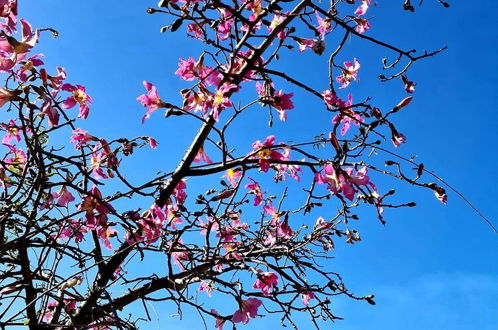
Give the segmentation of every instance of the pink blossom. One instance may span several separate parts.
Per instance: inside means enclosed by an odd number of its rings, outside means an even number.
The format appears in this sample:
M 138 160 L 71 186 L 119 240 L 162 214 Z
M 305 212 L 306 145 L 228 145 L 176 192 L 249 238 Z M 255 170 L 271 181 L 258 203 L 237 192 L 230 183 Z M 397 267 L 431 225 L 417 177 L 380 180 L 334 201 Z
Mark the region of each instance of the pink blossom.
M 326 90 L 321 93 L 326 104 L 331 107 L 338 107 L 342 108 L 346 107 L 346 103 L 338 97 L 337 96 L 335 93 L 329 90 Z
M 11 55 L 5 54 L 5 56 L 0 55 L 0 72 L 10 72 L 17 63 L 18 60 L 19 62 L 19 57 L 14 54 Z
M 399 147 L 402 144 L 406 142 L 406 138 L 405 135 L 396 131 L 397 132 L 393 132 L 391 139 L 395 147 Z
M 178 266 L 181 269 L 179 270 L 185 271 L 185 268 L 184 263 L 190 260 L 190 258 L 188 252 L 184 251 L 175 251 L 170 253 L 173 259 L 174 264 Z
M 272 288 L 278 284 L 278 278 L 274 273 L 270 272 L 258 272 L 256 281 L 253 285 L 254 290 L 255 289 L 261 289 L 264 295 L 267 297 L 272 290 Z
M 188 81 L 192 81 L 195 79 L 201 80 L 201 85 L 214 85 L 216 86 L 220 83 L 222 76 L 216 69 L 204 65 L 202 56 L 197 62 L 191 57 L 186 60 L 180 58 L 179 66 L 175 74 L 179 76 L 184 80 Z
M 208 164 L 211 164 L 212 162 L 212 161 L 206 153 L 203 147 L 201 147 L 198 152 L 193 161 L 193 162 L 198 163 L 199 163 L 202 161 L 203 161 Z
M 255 195 L 254 198 L 254 204 L 252 205 L 256 206 L 260 205 L 263 199 L 263 195 L 260 187 L 258 182 L 251 178 L 248 178 L 254 183 L 247 184 L 246 183 L 245 188 L 250 189 L 250 193 Z
M 189 33 L 193 33 L 196 39 L 201 39 L 202 37 L 202 30 L 200 25 L 196 23 L 192 23 L 187 25 L 187 32 Z
M 222 41 L 226 40 L 230 37 L 231 29 L 234 24 L 234 19 L 229 19 L 232 17 L 231 13 L 227 10 L 223 9 L 219 9 L 221 13 L 221 17 L 223 18 L 222 22 L 217 26 L 217 33 L 218 39 Z
M 270 160 L 281 160 L 283 156 L 282 154 L 270 148 L 274 145 L 275 137 L 272 135 L 266 138 L 264 142 L 262 142 L 259 140 L 252 144 L 253 150 L 256 154 L 252 158 L 259 159 L 259 165 L 262 172 L 267 172 L 270 166 Z
M 328 18 L 324 18 L 326 19 L 321 18 L 317 11 L 315 11 L 315 15 L 317 19 L 318 23 L 318 30 L 321 35 L 322 39 L 324 38 L 325 34 L 329 33 L 332 29 L 330 19 Z
M 29 74 L 30 74 L 34 67 L 37 67 L 45 63 L 39 58 L 44 56 L 42 55 L 44 54 L 37 54 L 27 59 L 23 65 L 16 71 L 16 77 L 18 80 L 22 82 L 26 82 L 27 79 Z M 18 56 L 18 61 L 20 61 L 19 57 Z
M 362 34 L 366 32 L 367 30 L 371 28 L 371 24 L 365 19 L 361 18 L 355 18 L 353 19 L 356 24 L 355 30 L 359 33 Z
M 67 206 L 69 202 L 71 202 L 75 200 L 75 199 L 72 193 L 68 191 L 66 186 L 62 186 L 57 192 L 53 192 L 52 195 L 53 199 L 56 200 L 56 204 L 59 206 Z
M 204 292 L 210 297 L 212 296 L 212 292 L 213 288 L 210 283 L 203 281 L 201 281 L 201 283 L 198 289 L 199 292 Z
M 325 50 L 325 40 L 309 39 L 296 37 L 292 37 L 298 44 L 298 50 L 303 53 L 306 49 L 310 49 L 315 53 L 319 55 L 322 55 Z
M 357 8 L 354 13 L 356 15 L 361 16 L 365 15 L 368 9 L 371 2 L 371 0 L 362 0 L 362 4 L 358 7 Z
M 164 103 L 159 96 L 156 87 L 151 83 L 143 80 L 143 84 L 148 94 L 143 94 L 137 97 L 137 101 L 141 103 L 145 107 L 147 108 L 146 114 L 142 118 L 142 123 L 144 123 L 146 119 L 150 117 L 151 113 L 155 111 L 160 108 L 165 107 Z
M 352 124 L 359 126 L 364 120 L 362 116 L 354 111 L 350 108 L 353 104 L 352 96 L 350 93 L 348 96 L 348 101 L 340 105 L 348 109 L 343 110 L 337 115 L 332 119 L 333 124 L 342 123 L 341 134 L 343 137 L 347 133 L 350 128 Z
M 6 23 L 0 23 L 1 28 L 7 32 L 7 33 L 11 34 L 16 31 L 17 16 L 18 12 L 17 7 L 17 0 L 0 0 L 0 17 L 5 19 Z
M 52 237 L 55 239 L 66 239 L 64 238 L 73 239 L 78 244 L 84 240 L 84 234 L 88 232 L 89 228 L 83 224 L 80 220 L 73 219 L 69 219 L 63 223 L 62 227 L 58 235 L 54 234 Z
M 315 298 L 315 296 L 313 292 L 305 292 L 301 293 L 301 298 L 304 305 L 307 306 L 309 305 L 310 300 Z
M 76 128 L 78 129 L 72 130 L 73 134 L 70 139 L 70 143 L 72 143 L 76 142 L 75 147 L 75 149 L 79 149 L 89 141 L 93 141 L 98 140 L 93 136 L 91 135 L 86 131 L 80 128 Z
M 251 318 L 256 318 L 259 306 L 263 303 L 258 299 L 254 298 L 250 298 L 246 300 L 241 300 L 240 304 L 240 308 L 233 314 L 232 321 L 236 323 L 242 322 L 243 324 L 247 324 Z
M 280 14 L 275 14 L 268 28 L 269 32 L 271 32 L 281 24 L 285 18 L 286 17 Z M 280 30 L 277 36 L 277 37 L 282 40 L 283 40 L 286 38 L 286 34 L 285 30 Z
M 106 226 L 103 226 L 97 229 L 97 235 L 101 240 L 106 248 L 109 250 L 113 250 L 111 242 L 110 242 L 109 238 L 117 236 L 118 232 L 114 229 L 110 227 Z
M 177 185 L 174 190 L 173 192 L 173 196 L 175 197 L 177 203 L 179 204 L 183 204 L 188 196 L 184 190 L 185 190 L 187 186 L 186 185 L 185 180 L 181 180 Z
M 217 122 L 219 118 L 219 113 L 224 109 L 232 106 L 232 102 L 230 101 L 229 96 L 232 92 L 237 90 L 239 87 L 234 84 L 224 84 L 219 88 L 218 88 L 214 96 L 213 101 L 213 117 Z
M 15 123 L 13 120 L 10 120 L 8 124 L 4 124 L 4 123 L 0 124 L 0 127 L 8 133 L 4 136 L 2 140 L 2 144 L 6 145 L 10 145 L 11 144 L 11 140 L 13 139 L 18 142 L 21 140 L 20 133 L 20 129 Z
M 242 171 L 238 169 L 229 169 L 225 172 L 224 176 L 230 183 L 233 186 L 231 187 L 236 187 L 238 183 L 238 179 L 242 176 Z
M 286 111 L 294 108 L 291 98 L 294 94 L 292 93 L 284 94 L 282 90 L 277 91 L 279 92 L 274 92 L 273 84 L 266 83 L 262 85 L 263 84 L 258 83 L 256 85 L 256 89 L 261 99 L 264 104 L 268 104 L 272 106 L 276 109 L 279 114 L 280 120 L 285 121 L 287 117 Z
M 16 166 L 17 165 L 23 165 L 26 163 L 27 159 L 25 152 L 21 149 L 10 145 L 5 145 L 10 149 L 9 154 L 13 155 L 12 156 L 12 157 L 5 159 L 4 163 Z
M 48 117 L 48 125 L 51 127 L 56 125 L 59 123 L 59 119 L 60 117 L 57 108 L 52 106 L 52 102 L 50 98 L 46 97 L 44 97 L 44 101 L 41 108 L 41 112 Z
M 275 166 L 276 172 L 274 178 L 275 182 L 279 182 L 279 181 L 287 179 L 287 175 L 291 177 L 297 181 L 301 181 L 299 175 L 303 173 L 299 165 L 289 164 L 276 164 Z M 289 148 L 283 147 L 283 151 L 281 160 L 290 161 L 290 155 L 291 149 Z
M 345 88 L 350 84 L 351 80 L 357 80 L 358 71 L 360 67 L 360 62 L 355 58 L 354 57 L 353 62 L 347 62 L 349 61 L 344 62 L 344 67 L 342 70 L 342 75 L 336 77 L 336 81 L 342 84 L 340 87 L 341 89 Z
M 49 322 L 52 320 L 53 314 L 58 304 L 58 302 L 56 301 L 49 301 L 46 306 L 46 307 L 45 311 L 43 315 L 43 319 L 45 322 Z
M 11 92 L 8 90 L 4 88 L 0 87 L 0 107 L 1 107 L 11 100 L 12 96 L 13 96 Z
M 315 230 L 320 231 L 318 230 L 323 230 L 328 229 L 334 226 L 334 223 L 332 222 L 328 222 L 322 217 L 320 217 L 316 220 L 315 225 Z
M 65 101 L 62 102 L 62 108 L 69 109 L 73 107 L 77 104 L 79 104 L 79 112 L 78 117 L 81 118 L 86 119 L 88 115 L 89 109 L 88 103 L 92 103 L 92 99 L 86 92 L 85 87 L 78 85 L 72 85 L 67 83 L 62 85 L 61 89 L 68 92 L 72 92 L 72 96 L 68 97 Z
M 225 321 L 224 319 L 220 317 L 216 317 L 215 326 L 216 330 L 222 330 Z M 215 315 L 219 315 L 217 311 L 215 309 L 211 309 L 211 313 Z
M 23 19 L 20 19 L 22 40 L 18 41 L 11 37 L 6 35 L 0 36 L 0 50 L 4 52 L 9 54 L 14 53 L 19 55 L 27 53 L 31 48 L 33 48 L 38 41 L 39 35 L 39 31 L 37 30 L 33 31 L 30 23 Z
M 147 139 L 149 143 L 149 145 L 152 149 L 156 149 L 157 148 L 157 144 L 158 144 L 156 140 L 154 138 L 150 137 L 147 138 Z

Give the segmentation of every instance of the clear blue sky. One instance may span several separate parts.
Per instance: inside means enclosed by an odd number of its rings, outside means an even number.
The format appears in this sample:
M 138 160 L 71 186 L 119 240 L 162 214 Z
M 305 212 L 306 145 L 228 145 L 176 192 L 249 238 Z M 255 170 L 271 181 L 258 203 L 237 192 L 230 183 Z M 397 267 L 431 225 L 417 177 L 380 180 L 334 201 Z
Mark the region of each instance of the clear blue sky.
M 498 325 L 498 237 L 454 194 L 450 192 L 448 205 L 442 206 L 430 192 L 404 186 L 398 189 L 399 195 L 418 202 L 418 207 L 386 212 L 387 225 L 383 226 L 374 219 L 365 218 L 358 225 L 364 241 L 354 246 L 338 245 L 332 267 L 343 274 L 350 288 L 360 295 L 372 293 L 376 295 L 377 306 L 342 299 L 336 302 L 336 313 L 346 319 L 329 327 L 340 330 L 379 329 L 387 330 L 410 329 L 496 329 Z M 402 0 L 384 0 L 371 10 L 373 28 L 368 33 L 406 48 L 433 49 L 447 44 L 447 51 L 416 66 L 409 77 L 418 83 L 414 102 L 396 118 L 399 128 L 408 138 L 408 143 L 399 150 L 405 156 L 417 155 L 420 160 L 467 196 L 481 211 L 498 224 L 498 165 L 497 32 L 494 17 L 498 7 L 495 1 L 451 1 L 452 8 L 446 10 L 429 0 L 414 15 L 401 10 Z M 155 113 L 144 126 L 139 122 L 144 110 L 134 99 L 143 92 L 141 82 L 145 79 L 156 84 L 163 99 L 178 101 L 177 91 L 186 86 L 174 75 L 179 57 L 198 56 L 201 52 L 194 42 L 185 40 L 182 34 L 159 34 L 159 28 L 168 23 L 163 15 L 146 15 L 146 6 L 154 6 L 158 1 L 66 1 L 62 0 L 42 1 L 20 0 L 20 15 L 37 27 L 50 26 L 60 31 L 57 41 L 45 34 L 38 49 L 45 54 L 48 67 L 59 65 L 66 68 L 70 81 L 85 85 L 94 102 L 90 117 L 82 126 L 101 136 L 111 139 L 121 136 L 152 135 L 161 143 L 152 161 L 148 158 L 129 166 L 138 173 L 148 166 L 151 177 L 157 169 L 170 170 L 176 164 L 189 140 L 194 136 L 196 126 L 187 123 L 181 126 Z M 348 54 L 362 60 L 361 83 L 350 90 L 360 97 L 372 94 L 380 104 L 393 105 L 403 94 L 396 82 L 384 88 L 368 78 L 379 68 L 379 57 L 364 44 L 353 39 Z M 290 113 L 286 126 L 276 123 L 274 131 L 281 140 L 298 139 L 321 118 L 313 113 L 306 101 L 301 98 Z M 167 316 L 175 310 L 162 305 L 156 310 L 160 321 L 144 325 L 143 329 L 197 329 L 201 326 L 197 314 L 187 315 L 184 322 Z M 327 86 L 317 66 L 326 59 L 308 56 L 297 65 L 284 57 L 282 66 L 299 77 L 310 77 L 313 86 Z M 240 131 L 241 151 L 249 147 L 248 141 L 264 138 L 269 131 L 261 125 L 261 134 L 249 137 L 247 130 Z M 280 325 L 274 317 L 268 317 L 247 325 L 261 329 L 275 329 Z M 241 128 L 253 127 L 254 122 L 246 122 Z

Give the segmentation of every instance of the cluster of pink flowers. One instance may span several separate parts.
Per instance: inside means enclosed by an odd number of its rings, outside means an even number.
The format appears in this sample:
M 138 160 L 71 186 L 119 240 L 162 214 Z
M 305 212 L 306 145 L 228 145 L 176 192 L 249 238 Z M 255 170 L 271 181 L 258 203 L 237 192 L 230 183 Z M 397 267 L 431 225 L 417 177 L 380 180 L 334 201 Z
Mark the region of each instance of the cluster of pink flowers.
M 371 2 L 371 0 L 362 0 L 362 4 L 358 7 L 357 8 L 354 13 L 354 14 L 358 16 L 353 19 L 356 24 L 355 30 L 359 33 L 361 34 L 366 32 L 367 30 L 371 28 L 369 21 L 359 16 L 364 16 L 366 13 L 368 9 Z
M 116 230 L 112 229 L 108 223 L 108 214 L 114 211 L 113 207 L 102 199 L 102 194 L 96 186 L 93 186 L 88 194 L 83 197 L 83 201 L 77 207 L 79 211 L 84 211 L 86 220 L 85 224 L 87 228 L 96 230 L 99 238 L 100 238 L 108 249 L 112 249 L 109 239 L 117 234 Z

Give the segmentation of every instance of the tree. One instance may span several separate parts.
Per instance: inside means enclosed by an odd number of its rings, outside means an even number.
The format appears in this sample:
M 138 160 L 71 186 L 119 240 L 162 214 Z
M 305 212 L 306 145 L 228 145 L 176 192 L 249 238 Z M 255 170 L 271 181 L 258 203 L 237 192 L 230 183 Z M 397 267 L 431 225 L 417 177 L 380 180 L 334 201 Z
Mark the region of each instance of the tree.
M 339 239 L 352 244 L 361 239 L 352 222 L 372 210 L 382 224 L 385 209 L 416 205 L 412 202 L 391 203 L 393 193 L 383 176 L 432 190 L 441 202 L 446 203 L 446 192 L 421 163 L 396 155 L 392 148 L 401 146 L 406 140 L 391 119 L 410 104 L 416 84 L 408 78 L 412 65 L 443 50 L 423 51 L 406 50 L 369 36 L 370 23 L 365 16 L 371 1 L 346 1 L 324 4 L 314 1 L 257 1 L 236 2 L 206 1 L 162 1 L 148 13 L 165 15 L 170 23 L 163 31 L 183 32 L 205 44 L 204 52 L 180 61 L 176 75 L 194 85 L 181 91 L 181 103 L 161 99 L 155 85 L 144 81 L 145 93 L 136 99 L 147 108 L 142 121 L 157 120 L 157 110 L 164 110 L 167 120 L 196 120 L 200 127 L 176 169 L 136 185 L 121 167 L 137 148 L 156 146 L 156 139 L 145 136 L 105 140 L 79 128 L 78 123 L 89 116 L 92 100 L 83 86 L 71 83 L 63 69 L 46 69 L 35 48 L 41 34 L 56 31 L 50 28 L 34 30 L 28 22 L 17 17 L 17 1 L 3 0 L 1 16 L 4 20 L 0 42 L 5 86 L 0 91 L 1 106 L 12 118 L 1 125 L 4 133 L 0 166 L 2 261 L 2 326 L 25 324 L 32 328 L 136 328 L 138 319 L 126 316 L 129 305 L 149 301 L 171 301 L 181 314 L 182 306 L 192 306 L 218 328 L 247 323 L 259 315 L 278 313 L 283 323 L 294 326 L 293 315 L 306 312 L 317 328 L 322 320 L 336 320 L 330 304 L 334 296 L 342 295 L 375 304 L 373 295 L 357 296 L 349 291 L 339 274 L 322 265 Z M 288 143 L 273 136 L 254 136 L 252 147 L 233 145 L 231 129 L 251 110 L 271 126 L 293 114 L 296 97 L 319 99 L 332 124 L 326 132 L 311 132 L 307 139 Z M 378 107 L 370 97 L 356 101 L 345 91 L 361 77 L 360 55 L 345 55 L 351 37 L 386 51 L 380 81 L 400 80 L 407 96 L 393 100 L 391 108 Z M 312 54 L 328 58 L 322 88 L 318 89 L 277 64 L 281 56 L 301 58 Z M 160 258 L 164 265 L 145 274 L 129 265 L 140 259 Z M 213 294 L 227 297 L 228 313 L 202 296 Z M 140 198 L 148 204 L 130 207 L 130 201 Z M 409 1 L 404 1 L 404 10 L 415 10 Z M 78 119 L 70 115 L 73 107 L 79 108 Z M 204 183 L 209 189 L 196 193 Z M 315 222 L 303 221 L 313 215 Z M 118 287 L 122 294 L 110 292 Z

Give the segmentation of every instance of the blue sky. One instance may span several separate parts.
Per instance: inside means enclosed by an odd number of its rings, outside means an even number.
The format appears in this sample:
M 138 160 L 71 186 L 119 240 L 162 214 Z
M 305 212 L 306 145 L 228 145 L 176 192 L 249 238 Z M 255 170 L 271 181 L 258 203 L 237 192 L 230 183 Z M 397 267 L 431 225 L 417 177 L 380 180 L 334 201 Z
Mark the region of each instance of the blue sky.
M 387 225 L 383 226 L 373 218 L 362 219 L 357 225 L 362 234 L 363 241 L 353 246 L 338 244 L 331 267 L 343 274 L 353 293 L 376 295 L 377 306 L 342 299 L 336 302 L 336 313 L 346 319 L 329 327 L 341 330 L 382 329 L 496 329 L 498 321 L 498 236 L 454 194 L 450 192 L 448 205 L 442 206 L 429 191 L 402 186 L 397 190 L 401 199 L 417 201 L 418 207 L 386 212 Z M 498 143 L 497 54 L 497 30 L 493 22 L 498 5 L 494 2 L 453 1 L 449 10 L 429 0 L 413 14 L 402 11 L 402 1 L 380 1 L 371 11 L 373 17 L 370 35 L 388 40 L 404 48 L 433 49 L 448 45 L 448 51 L 415 65 L 409 77 L 417 82 L 414 102 L 397 116 L 398 128 L 408 137 L 408 143 L 397 151 L 406 156 L 413 155 L 467 196 L 481 211 L 498 224 L 496 201 L 498 194 Z M 177 90 L 187 86 L 174 75 L 179 57 L 199 56 L 200 46 L 179 34 L 159 34 L 159 28 L 168 23 L 164 16 L 146 15 L 146 7 L 155 5 L 157 1 L 20 1 L 20 16 L 26 18 L 36 27 L 52 27 L 60 31 L 60 37 L 54 41 L 46 33 L 37 49 L 43 53 L 48 67 L 65 66 L 70 81 L 84 84 L 95 102 L 89 120 L 80 124 L 95 134 L 111 139 L 121 136 L 152 135 L 160 141 L 160 147 L 155 155 L 143 154 L 143 159 L 127 165 L 138 181 L 154 175 L 155 171 L 173 169 L 198 126 L 185 121 L 179 126 L 156 113 L 143 126 L 140 121 L 144 110 L 134 99 L 143 92 L 141 82 L 145 79 L 156 84 L 164 100 L 179 101 Z M 253 117 L 241 123 L 233 134 L 241 151 L 249 150 L 250 142 L 274 132 L 280 140 L 298 140 L 316 125 L 331 122 L 313 114 L 307 99 L 299 99 L 286 124 L 277 123 L 271 131 Z M 346 54 L 362 61 L 361 83 L 351 87 L 351 91 L 360 98 L 372 94 L 381 105 L 393 105 L 404 96 L 399 82 L 381 85 L 371 78 L 378 69 L 383 51 L 353 39 Z M 294 57 L 284 57 L 280 66 L 297 76 L 310 79 L 313 86 L 325 89 L 326 77 L 322 77 L 318 66 L 327 59 L 308 54 L 297 64 Z M 186 315 L 184 322 L 167 316 L 175 310 L 161 305 L 156 310 L 160 321 L 145 325 L 143 329 L 183 329 L 196 328 L 200 321 L 197 315 Z M 252 324 L 260 329 L 275 329 L 279 324 L 275 318 L 267 317 Z M 258 136 L 253 136 L 253 127 L 257 128 Z

